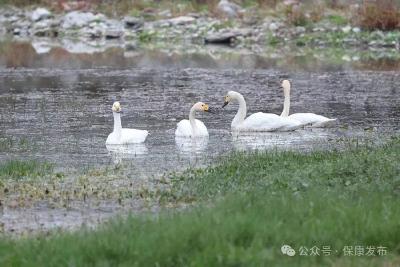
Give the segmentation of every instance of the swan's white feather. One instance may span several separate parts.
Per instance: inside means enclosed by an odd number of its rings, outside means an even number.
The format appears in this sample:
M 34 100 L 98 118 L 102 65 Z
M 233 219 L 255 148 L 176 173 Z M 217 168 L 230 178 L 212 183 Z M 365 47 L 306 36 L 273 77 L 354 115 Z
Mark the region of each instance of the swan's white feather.
M 238 130 L 243 131 L 253 132 L 262 131 L 289 131 L 294 130 L 300 127 L 300 123 L 294 120 L 281 117 L 275 114 L 265 113 L 260 112 L 253 114 L 246 118 L 237 128 Z
M 111 133 L 108 137 L 106 141 L 106 144 L 123 144 L 140 143 L 144 142 L 148 135 L 148 131 L 147 130 L 143 130 L 131 129 L 124 128 L 122 129 L 121 130 L 121 135 L 119 136 L 114 132 Z
M 186 120 L 181 120 L 177 125 L 177 130 L 176 128 L 175 134 L 176 136 L 185 137 L 194 137 L 191 126 L 190 121 L 185 119 Z M 197 132 L 196 136 L 209 136 L 208 131 L 206 127 L 203 122 L 197 119 L 195 119 L 195 121 L 197 128 Z
M 309 125 L 312 127 L 318 128 L 327 127 L 331 126 L 335 124 L 336 119 L 332 119 L 319 115 L 312 113 L 296 113 L 289 116 L 287 117 L 293 119 L 300 122 L 303 126 Z

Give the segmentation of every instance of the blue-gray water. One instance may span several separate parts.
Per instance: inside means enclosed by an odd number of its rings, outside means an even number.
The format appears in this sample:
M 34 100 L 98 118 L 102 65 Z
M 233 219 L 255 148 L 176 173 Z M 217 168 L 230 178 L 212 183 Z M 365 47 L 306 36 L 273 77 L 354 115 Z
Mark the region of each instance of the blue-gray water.
M 257 149 L 287 149 L 302 150 L 340 148 L 342 139 L 353 138 L 378 138 L 400 132 L 400 73 L 396 71 L 386 71 L 377 65 L 375 70 L 358 70 L 348 65 L 331 67 L 322 63 L 310 68 L 310 65 L 284 68 L 256 56 L 242 56 L 232 61 L 204 56 L 146 55 L 128 59 L 100 53 L 92 55 L 73 55 L 56 51 L 57 56 L 32 54 L 22 49 L 12 55 L 0 55 L 0 159 L 2 163 L 10 159 L 35 159 L 54 163 L 59 170 L 70 172 L 101 168 L 123 162 L 124 167 L 135 186 L 147 181 L 148 177 L 193 166 L 203 166 L 214 162 L 219 157 L 235 151 L 247 151 Z M 338 119 L 337 126 L 327 129 L 307 129 L 286 133 L 268 133 L 233 137 L 230 132 L 230 124 L 238 105 L 232 104 L 220 110 L 224 96 L 228 90 L 235 90 L 244 94 L 248 107 L 248 114 L 260 111 L 281 114 L 283 98 L 279 83 L 282 78 L 292 79 L 292 99 L 291 112 L 312 112 Z M 65 208 L 55 208 L 46 202 L 32 203 L 32 207 L 18 208 L 4 207 L 0 219 L 5 231 L 46 230 L 56 227 L 69 228 L 84 223 L 92 225 L 120 211 L 141 211 L 145 206 L 140 199 L 136 198 L 123 208 L 113 200 L 95 204 L 76 202 Z M 178 121 L 187 118 L 190 107 L 197 101 L 205 102 L 218 111 L 214 114 L 197 114 L 209 129 L 210 136 L 207 142 L 175 140 L 174 131 Z M 123 109 L 122 122 L 124 127 L 146 129 L 151 133 L 144 144 L 135 146 L 106 148 L 105 141 L 112 129 L 113 121 L 111 107 L 114 100 L 120 101 Z
M 60 168 L 96 167 L 111 164 L 121 158 L 139 166 L 143 173 L 168 171 L 177 166 L 193 163 L 201 164 L 212 160 L 220 155 L 234 150 L 261 149 L 275 147 L 302 149 L 309 149 L 315 146 L 329 145 L 329 141 L 337 138 L 362 136 L 372 131 L 393 132 L 399 130 L 399 103 L 400 73 L 359 71 L 310 73 L 286 73 L 269 70 L 257 70 L 155 69 L 140 68 L 124 69 L 102 69 L 6 69 L 0 71 L 0 112 L 1 116 L 0 135 L 2 142 L 1 160 L 16 158 L 31 158 L 53 162 Z M 239 91 L 245 96 L 250 114 L 257 111 L 281 113 L 283 98 L 279 83 L 281 78 L 290 78 L 293 83 L 291 112 L 312 112 L 339 119 L 337 127 L 318 130 L 302 130 L 289 133 L 273 133 L 235 138 L 230 135 L 230 123 L 237 109 L 235 104 L 220 110 L 224 94 L 229 90 Z M 114 100 L 120 101 L 123 109 L 122 120 L 124 127 L 146 129 L 151 133 L 143 146 L 126 148 L 118 153 L 110 153 L 105 146 L 106 137 L 112 130 L 113 121 L 111 107 Z M 201 100 L 218 109 L 216 114 L 198 114 L 198 118 L 207 125 L 210 135 L 208 143 L 197 144 L 176 142 L 174 134 L 177 121 L 187 118 L 191 104 Z

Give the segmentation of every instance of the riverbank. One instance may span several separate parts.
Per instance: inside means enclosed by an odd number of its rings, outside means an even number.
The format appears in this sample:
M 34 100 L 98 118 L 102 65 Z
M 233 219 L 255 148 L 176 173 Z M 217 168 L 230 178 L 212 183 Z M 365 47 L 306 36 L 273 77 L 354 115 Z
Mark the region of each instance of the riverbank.
M 225 266 L 230 264 L 294 266 L 358 266 L 395 265 L 399 263 L 400 246 L 399 218 L 399 163 L 394 160 L 400 156 L 400 138 L 394 137 L 384 145 L 377 146 L 352 144 L 344 151 L 317 151 L 308 153 L 294 152 L 264 152 L 249 154 L 238 153 L 224 159 L 216 166 L 203 169 L 189 170 L 181 174 L 167 176 L 169 187 L 149 192 L 147 196 L 157 200 L 164 208 L 173 205 L 196 205 L 185 212 L 166 209 L 156 216 L 149 214 L 114 220 L 93 230 L 80 230 L 76 232 L 61 232 L 20 239 L 3 238 L 0 242 L 0 264 L 5 265 L 38 265 L 42 266 L 59 265 L 143 265 L 182 266 L 194 265 Z M 292 246 L 297 253 L 294 257 L 282 256 L 281 247 L 284 243 Z M 309 254 L 314 246 L 320 255 L 304 255 L 306 249 Z M 356 245 L 358 256 L 355 255 Z
M 276 48 L 289 47 L 309 47 L 316 48 L 339 47 L 350 49 L 399 51 L 400 31 L 396 28 L 385 30 L 379 28 L 373 29 L 364 29 L 351 19 L 351 9 L 360 8 L 349 5 L 349 9 L 338 9 L 326 8 L 319 10 L 318 18 L 312 18 L 316 10 L 304 11 L 302 6 L 298 15 L 295 6 L 289 5 L 259 8 L 255 5 L 244 6 L 243 16 L 235 18 L 225 18 L 214 13 L 212 7 L 192 9 L 183 9 L 179 12 L 173 12 L 163 5 L 163 10 L 156 7 L 130 10 L 129 14 L 108 16 L 98 10 L 51 11 L 51 9 L 40 7 L 19 8 L 8 6 L 0 7 L 0 13 L 1 39 L 30 40 L 35 40 L 35 49 L 40 53 L 46 53 L 55 47 L 60 47 L 59 43 L 67 42 L 69 50 L 78 53 L 91 53 L 97 49 L 116 45 L 128 51 L 133 51 L 139 46 L 145 44 L 153 44 L 160 48 L 168 44 L 180 45 L 189 44 L 205 45 L 210 44 L 226 44 L 237 49 L 245 48 L 255 53 L 266 47 Z

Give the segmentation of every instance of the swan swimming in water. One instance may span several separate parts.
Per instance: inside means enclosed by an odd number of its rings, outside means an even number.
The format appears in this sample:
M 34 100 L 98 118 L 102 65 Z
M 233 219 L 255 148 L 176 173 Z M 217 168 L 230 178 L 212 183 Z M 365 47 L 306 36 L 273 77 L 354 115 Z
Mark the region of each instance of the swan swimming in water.
M 210 110 L 208 105 L 202 102 L 197 102 L 199 103 L 194 104 L 190 110 L 189 116 L 189 120 L 182 120 L 177 124 L 177 128 L 174 134 L 178 137 L 208 137 L 208 131 L 206 127 L 202 121 L 195 119 L 195 112 L 198 111 L 209 112 Z
M 144 142 L 148 135 L 148 131 L 142 130 L 122 128 L 120 114 L 121 110 L 121 106 L 119 102 L 114 102 L 112 108 L 114 120 L 114 126 L 113 131 L 108 137 L 105 144 L 112 145 L 118 145 L 127 144 L 140 143 Z
M 331 126 L 335 123 L 336 119 L 332 119 L 319 115 L 312 113 L 296 113 L 289 116 L 290 102 L 290 93 L 291 85 L 289 81 L 287 80 L 283 80 L 282 82 L 282 86 L 284 93 L 284 105 L 283 110 L 281 114 L 281 117 L 290 118 L 296 120 L 300 122 L 302 126 L 309 125 L 311 125 L 311 127 L 318 128 L 326 127 Z
M 224 103 L 223 108 L 233 100 L 239 102 L 239 109 L 232 122 L 231 127 L 233 131 L 252 132 L 259 132 L 282 131 L 292 131 L 302 126 L 298 121 L 287 118 L 281 117 L 275 114 L 258 112 L 258 113 L 253 114 L 246 118 L 247 109 L 245 100 L 243 96 L 239 93 L 234 91 L 229 91 L 224 99 Z

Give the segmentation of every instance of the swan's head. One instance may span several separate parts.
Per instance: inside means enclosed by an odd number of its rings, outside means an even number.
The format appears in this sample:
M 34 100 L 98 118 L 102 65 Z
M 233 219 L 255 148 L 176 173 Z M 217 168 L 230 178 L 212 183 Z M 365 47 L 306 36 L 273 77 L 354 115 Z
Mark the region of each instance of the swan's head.
M 209 105 L 202 102 L 198 102 L 192 107 L 197 111 L 210 112 L 210 110 Z
M 114 102 L 113 106 L 112 107 L 112 111 L 118 113 L 122 112 L 121 111 L 121 106 L 119 102 Z
M 229 104 L 232 100 L 232 99 L 236 99 L 235 98 L 238 93 L 233 91 L 229 91 L 225 97 L 224 98 L 224 103 L 222 107 L 222 108 Z
M 289 80 L 283 80 L 281 84 L 282 87 L 285 93 L 290 92 L 291 85 Z

